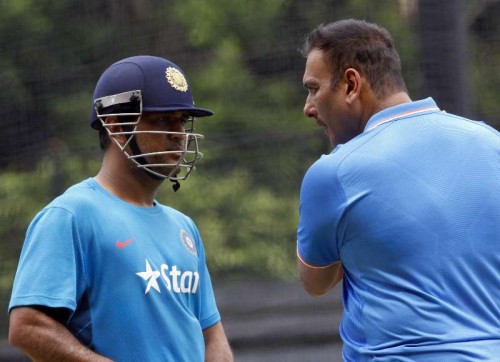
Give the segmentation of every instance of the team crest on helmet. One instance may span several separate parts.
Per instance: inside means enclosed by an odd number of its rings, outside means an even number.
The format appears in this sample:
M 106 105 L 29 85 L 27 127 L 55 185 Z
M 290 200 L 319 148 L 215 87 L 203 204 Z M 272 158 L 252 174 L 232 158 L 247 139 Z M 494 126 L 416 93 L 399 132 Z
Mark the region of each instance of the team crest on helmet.
M 166 78 L 169 84 L 175 89 L 182 92 L 186 92 L 188 89 L 188 85 L 186 80 L 183 74 L 177 69 L 173 67 L 168 67 L 166 70 Z
M 180 238 L 183 244 L 189 252 L 196 256 L 197 253 L 196 246 L 192 238 L 191 237 L 185 230 L 181 229 L 180 234 Z

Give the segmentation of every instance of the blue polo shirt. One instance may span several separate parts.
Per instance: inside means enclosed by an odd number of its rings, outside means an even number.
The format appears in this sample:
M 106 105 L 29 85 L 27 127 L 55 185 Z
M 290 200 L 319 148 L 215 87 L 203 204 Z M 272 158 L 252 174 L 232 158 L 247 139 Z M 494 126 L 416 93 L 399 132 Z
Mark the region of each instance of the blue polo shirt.
M 300 198 L 300 219 L 298 233 L 298 255 L 308 265 L 322 267 L 341 261 L 344 269 L 343 292 L 344 313 L 339 330 L 344 343 L 343 356 L 346 361 L 492 361 L 500 357 L 500 134 L 488 125 L 449 114 L 439 109 L 432 98 L 388 108 L 372 116 L 362 134 L 314 162 L 304 177 Z

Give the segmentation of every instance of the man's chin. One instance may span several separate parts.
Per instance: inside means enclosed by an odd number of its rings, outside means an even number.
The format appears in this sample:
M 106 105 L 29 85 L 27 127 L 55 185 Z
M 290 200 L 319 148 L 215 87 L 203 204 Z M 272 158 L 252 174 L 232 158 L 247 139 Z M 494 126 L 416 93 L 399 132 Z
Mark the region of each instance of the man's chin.
M 181 168 L 179 167 L 174 168 L 170 167 L 169 168 L 165 167 L 164 167 L 154 170 L 158 173 L 162 175 L 167 178 L 168 177 L 175 177 L 179 175 L 181 171 Z

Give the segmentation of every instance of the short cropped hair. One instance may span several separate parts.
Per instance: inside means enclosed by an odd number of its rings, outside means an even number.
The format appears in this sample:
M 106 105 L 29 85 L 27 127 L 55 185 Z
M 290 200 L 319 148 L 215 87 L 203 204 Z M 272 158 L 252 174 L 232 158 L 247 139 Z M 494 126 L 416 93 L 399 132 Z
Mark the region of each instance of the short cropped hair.
M 105 129 L 106 128 L 101 126 L 99 129 L 99 141 L 101 150 L 105 150 L 109 145 L 110 141 L 110 136 L 109 138 L 108 131 Z
M 326 63 L 332 67 L 332 87 L 336 88 L 341 77 L 345 70 L 349 68 L 354 68 L 367 79 L 377 98 L 381 99 L 401 91 L 408 92 L 402 76 L 400 58 L 397 52 L 391 35 L 387 30 L 375 24 L 361 20 L 347 19 L 320 25 L 307 35 L 302 48 L 302 54 L 307 57 L 310 52 L 315 49 L 323 51 Z

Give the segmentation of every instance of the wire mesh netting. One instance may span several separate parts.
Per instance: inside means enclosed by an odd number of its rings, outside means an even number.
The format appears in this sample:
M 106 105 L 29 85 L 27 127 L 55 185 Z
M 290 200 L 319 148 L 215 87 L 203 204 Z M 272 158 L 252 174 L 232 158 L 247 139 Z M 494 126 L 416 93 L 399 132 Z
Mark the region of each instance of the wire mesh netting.
M 305 170 L 320 155 L 330 150 L 327 141 L 316 127 L 302 115 L 305 94 L 302 87 L 304 60 L 298 50 L 304 35 L 319 23 L 351 17 L 375 21 L 392 32 L 402 60 L 404 74 L 412 99 L 433 96 L 447 111 L 484 121 L 500 129 L 500 104 L 498 98 L 500 76 L 500 1 L 464 1 L 444 2 L 425 0 L 344 1 L 296 0 L 222 1 L 216 0 L 143 1 L 121 0 L 84 1 L 10 0 L 0 2 L 0 78 L 2 82 L 0 101 L 2 128 L 0 135 L 0 310 L 0 339 L 7 336 L 7 306 L 17 262 L 28 223 L 42 207 L 72 184 L 95 174 L 99 168 L 101 156 L 97 133 L 89 127 L 88 120 L 93 89 L 99 76 L 106 67 L 117 60 L 131 55 L 148 54 L 166 57 L 181 66 L 187 73 L 197 105 L 215 110 L 215 117 L 197 121 L 197 131 L 205 135 L 201 147 L 205 156 L 192 176 L 175 195 L 168 186 L 157 195 L 160 200 L 190 215 L 197 222 L 207 249 L 208 262 L 215 280 L 264 278 L 295 279 L 294 251 L 299 187 Z

